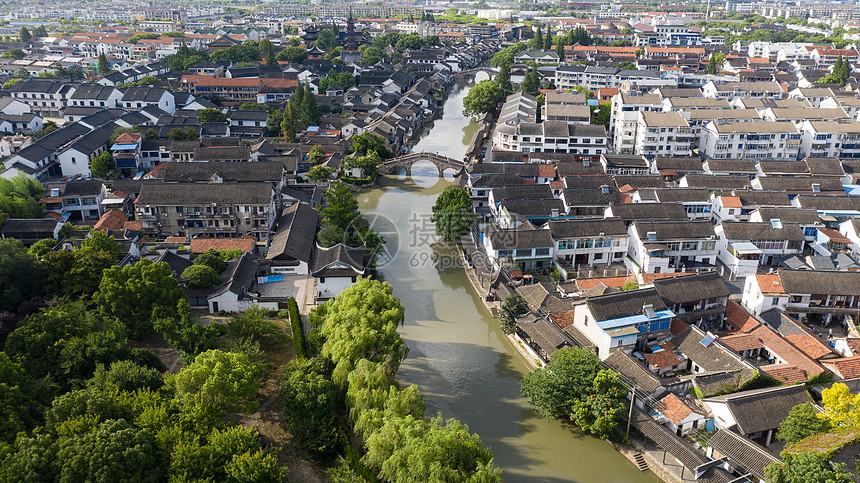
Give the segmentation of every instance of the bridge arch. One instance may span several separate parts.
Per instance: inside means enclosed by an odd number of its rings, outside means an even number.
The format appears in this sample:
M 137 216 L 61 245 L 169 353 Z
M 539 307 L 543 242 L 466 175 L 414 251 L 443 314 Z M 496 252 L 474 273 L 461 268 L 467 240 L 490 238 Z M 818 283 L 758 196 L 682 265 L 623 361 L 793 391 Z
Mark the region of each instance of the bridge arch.
M 412 176 L 412 165 L 419 161 L 428 161 L 434 165 L 438 170 L 441 177 L 446 169 L 452 169 L 456 171 L 455 177 L 459 175 L 463 170 L 465 166 L 464 161 L 458 160 L 428 152 L 422 152 L 420 153 L 412 153 L 389 159 L 383 162 L 378 167 L 379 174 L 397 174 L 401 168 L 406 171 L 407 176 Z
M 498 73 L 498 69 L 489 67 L 481 67 L 462 71 L 454 77 L 468 81 L 473 81 L 477 83 L 483 80 L 493 80 Z

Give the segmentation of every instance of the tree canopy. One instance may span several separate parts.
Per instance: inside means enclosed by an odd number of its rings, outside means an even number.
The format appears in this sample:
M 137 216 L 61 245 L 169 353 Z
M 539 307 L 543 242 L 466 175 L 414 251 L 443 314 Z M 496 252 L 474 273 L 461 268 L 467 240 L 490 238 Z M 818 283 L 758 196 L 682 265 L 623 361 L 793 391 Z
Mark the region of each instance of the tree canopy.
M 547 365 L 528 374 L 523 378 L 522 393 L 539 412 L 549 419 L 564 418 L 568 419 L 587 432 L 604 439 L 609 438 L 613 430 L 626 416 L 626 389 L 617 373 L 600 368 L 600 361 L 594 354 L 581 347 L 556 350 Z
M 463 101 L 465 116 L 475 116 L 489 112 L 495 109 L 499 100 L 500 92 L 498 83 L 490 80 L 485 80 L 472 87 L 466 96 Z
M 789 446 L 809 436 L 824 432 L 830 429 L 830 422 L 823 417 L 819 417 L 812 404 L 807 403 L 796 406 L 792 408 L 786 420 L 781 423 L 776 434 L 777 439 L 783 441 Z
M 472 208 L 472 200 L 467 190 L 458 186 L 447 186 L 437 198 L 432 209 L 431 221 L 435 224 L 437 233 L 442 236 L 444 242 L 455 242 L 468 232 L 469 227 L 477 220 Z

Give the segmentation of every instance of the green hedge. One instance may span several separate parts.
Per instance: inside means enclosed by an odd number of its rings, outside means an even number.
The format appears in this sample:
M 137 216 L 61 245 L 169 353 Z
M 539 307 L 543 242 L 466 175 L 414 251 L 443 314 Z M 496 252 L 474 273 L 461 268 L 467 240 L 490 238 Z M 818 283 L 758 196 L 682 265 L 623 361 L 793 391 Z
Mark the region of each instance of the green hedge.
M 293 336 L 292 338 L 296 359 L 307 359 L 307 352 L 305 339 L 303 331 L 303 326 L 297 303 L 295 299 L 292 296 L 288 301 L 288 308 L 290 316 L 291 327 Z

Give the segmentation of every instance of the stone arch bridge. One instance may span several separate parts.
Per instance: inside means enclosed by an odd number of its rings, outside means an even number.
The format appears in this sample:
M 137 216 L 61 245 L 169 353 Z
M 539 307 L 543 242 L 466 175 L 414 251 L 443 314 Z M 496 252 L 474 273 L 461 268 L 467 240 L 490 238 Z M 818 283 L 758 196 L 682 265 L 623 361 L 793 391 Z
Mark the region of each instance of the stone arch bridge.
M 429 161 L 435 165 L 441 175 L 445 169 L 452 169 L 456 171 L 455 177 L 459 175 L 463 170 L 466 162 L 428 152 L 407 154 L 386 160 L 377 166 L 380 174 L 397 174 L 401 168 L 406 170 L 407 175 L 411 175 L 411 171 L 413 164 L 419 161 Z
M 498 68 L 484 67 L 480 67 L 458 72 L 455 76 L 455 80 L 460 80 L 460 79 L 468 81 L 473 80 L 477 81 L 486 79 L 493 80 L 500 70 Z M 488 76 L 485 79 L 484 76 Z

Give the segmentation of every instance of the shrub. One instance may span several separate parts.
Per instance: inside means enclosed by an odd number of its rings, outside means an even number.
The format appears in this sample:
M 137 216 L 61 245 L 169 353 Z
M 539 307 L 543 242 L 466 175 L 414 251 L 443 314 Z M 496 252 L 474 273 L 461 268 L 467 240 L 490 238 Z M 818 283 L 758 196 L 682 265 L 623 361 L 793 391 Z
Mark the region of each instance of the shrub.
M 198 265 L 193 265 L 187 268 L 182 272 L 181 277 L 187 280 L 190 286 L 197 287 L 208 287 L 217 284 L 221 281 L 220 277 L 214 269 L 207 265 L 200 264 Z

